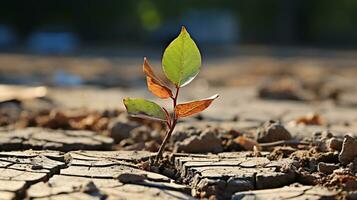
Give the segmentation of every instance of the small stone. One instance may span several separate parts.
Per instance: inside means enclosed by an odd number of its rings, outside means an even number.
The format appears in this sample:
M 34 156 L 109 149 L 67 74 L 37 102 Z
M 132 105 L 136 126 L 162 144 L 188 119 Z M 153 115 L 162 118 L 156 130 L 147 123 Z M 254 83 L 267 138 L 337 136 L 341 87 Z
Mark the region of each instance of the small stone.
M 332 150 L 339 151 L 341 151 L 343 142 L 342 140 L 335 137 L 330 138 L 327 142 L 328 148 Z
M 126 173 L 125 173 L 118 175 L 118 180 L 123 183 L 135 183 L 142 182 L 146 179 L 148 179 L 146 178 L 148 177 L 143 174 Z
M 343 165 L 348 164 L 354 160 L 357 156 L 357 140 L 354 138 L 348 135 L 346 135 L 343 142 L 342 149 L 339 155 L 339 160 Z
M 93 181 L 89 181 L 87 184 L 86 183 L 82 189 L 83 192 L 88 193 L 95 193 L 99 192 L 99 190 L 97 186 L 95 185 Z
M 43 169 L 43 166 L 40 164 L 35 164 L 31 166 L 31 169 L 35 170 L 39 170 Z
M 82 192 L 89 194 L 94 195 L 100 199 L 105 199 L 107 198 L 107 194 L 103 193 L 96 185 L 93 181 L 89 181 L 88 183 L 84 185 L 84 186 L 82 189 L 81 188 Z
M 291 135 L 280 122 L 276 122 L 272 120 L 268 121 L 263 125 L 263 126 L 256 131 L 256 140 L 260 143 L 265 143 L 278 141 L 283 140 L 289 140 L 293 137 Z
M 330 174 L 333 173 L 334 170 L 339 168 L 339 165 L 333 163 L 329 163 L 320 162 L 318 163 L 318 167 L 317 167 L 319 172 L 326 174 Z
M 181 142 L 176 142 L 174 148 L 174 152 L 197 153 L 205 153 L 209 152 L 218 153 L 223 151 L 223 148 L 221 143 L 221 139 L 216 136 L 213 132 L 209 130 L 204 130 L 201 135 L 197 136 L 192 136 L 186 139 Z

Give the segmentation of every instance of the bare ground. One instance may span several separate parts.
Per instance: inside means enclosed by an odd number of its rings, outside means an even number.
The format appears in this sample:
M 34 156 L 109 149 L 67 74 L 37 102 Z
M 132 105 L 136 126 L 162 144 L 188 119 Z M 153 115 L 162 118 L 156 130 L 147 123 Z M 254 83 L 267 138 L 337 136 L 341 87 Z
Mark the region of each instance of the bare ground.
M 221 96 L 210 109 L 199 115 L 180 122 L 166 150 L 165 158 L 157 168 L 149 164 L 163 139 L 163 124 L 130 118 L 123 111 L 122 98 L 128 96 L 153 98 L 141 85 L 145 84 L 135 72 L 140 70 L 140 60 L 111 58 L 54 57 L 23 55 L 0 55 L 1 77 L 13 78 L 2 82 L 17 80 L 30 81 L 37 80 L 45 84 L 52 84 L 53 66 L 82 76 L 88 86 L 73 88 L 49 87 L 46 95 L 41 98 L 23 98 L 18 96 L 0 102 L 0 193 L 1 199 L 187 199 L 195 198 L 226 199 L 355 199 L 357 195 L 357 154 L 357 109 L 356 62 L 354 53 L 327 52 L 312 56 L 301 55 L 284 57 L 278 56 L 244 56 L 210 60 L 200 76 L 192 85 L 184 88 L 181 101 L 206 97 L 218 92 Z M 114 88 L 97 88 L 87 84 L 99 84 L 103 86 L 121 86 Z M 3 96 L 9 90 L 5 85 L 2 89 Z M 24 90 L 10 87 L 19 93 Z M 169 107 L 169 102 L 158 101 Z M 94 65 L 87 71 L 87 65 Z M 30 78 L 34 74 L 40 78 Z

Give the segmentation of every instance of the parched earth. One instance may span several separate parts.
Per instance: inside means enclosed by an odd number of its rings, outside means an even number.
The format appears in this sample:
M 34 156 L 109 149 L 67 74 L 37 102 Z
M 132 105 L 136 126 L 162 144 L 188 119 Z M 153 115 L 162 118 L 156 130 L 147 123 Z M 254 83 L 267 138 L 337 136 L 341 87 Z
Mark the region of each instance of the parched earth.
M 292 164 L 292 160 L 286 159 L 275 161 L 270 161 L 264 157 L 251 157 L 244 153 L 239 152 L 231 153 L 222 153 L 217 155 L 187 154 L 171 154 L 172 163 L 177 174 L 187 184 L 177 184 L 173 179 L 161 174 L 145 171 L 137 167 L 137 163 L 147 160 L 155 154 L 144 151 L 76 151 L 65 153 L 54 151 L 38 151 L 28 150 L 24 151 L 1 152 L 0 156 L 1 170 L 0 178 L 1 182 L 0 189 L 1 199 L 127 199 L 193 199 L 192 195 L 203 198 L 213 195 L 220 199 L 228 199 L 234 194 L 233 199 L 242 199 L 252 196 L 266 198 L 290 198 L 297 197 L 305 199 L 310 198 L 316 199 L 323 198 L 335 198 L 339 197 L 339 191 L 331 191 L 318 186 L 304 186 L 295 184 L 295 173 L 289 168 L 281 170 L 284 166 Z M 268 188 L 278 188 L 269 191 Z M 279 194 L 273 194 L 278 190 Z
M 158 167 L 149 165 L 155 154 L 164 134 L 162 125 L 148 121 L 137 120 L 129 117 L 119 109 L 109 108 L 103 111 L 99 109 L 75 109 L 71 106 L 51 107 L 38 111 L 38 104 L 45 103 L 40 99 L 24 100 L 20 104 L 14 100 L 3 103 L 4 108 L 14 108 L 1 118 L 5 124 L 0 131 L 0 195 L 2 199 L 187 199 L 355 199 L 357 186 L 356 169 L 357 164 L 356 153 L 356 119 L 353 110 L 331 104 L 319 105 L 287 101 L 266 101 L 250 96 L 249 90 L 241 89 L 243 95 L 238 101 L 250 101 L 242 106 L 238 103 L 234 108 L 237 112 L 230 110 L 222 117 L 217 117 L 217 113 L 226 106 L 219 103 L 211 111 L 179 123 L 165 154 L 165 158 Z M 112 90 L 84 89 L 77 92 L 99 93 L 119 98 L 123 94 Z M 62 89 L 52 89 L 53 94 L 60 93 Z M 104 103 L 97 99 L 96 105 Z M 77 95 L 76 90 L 72 90 L 72 95 Z M 231 113 L 239 113 L 239 115 L 229 115 Z M 55 95 L 49 98 L 56 99 Z
M 0 85 L 0 199 L 191 199 L 357 199 L 357 96 L 356 71 L 353 65 L 357 63 L 354 56 L 322 58 L 287 58 L 247 57 L 225 61 L 209 62 L 208 66 L 217 65 L 220 70 L 209 67 L 197 81 L 183 90 L 181 101 L 203 98 L 219 92 L 220 97 L 208 110 L 197 116 L 180 121 L 168 145 L 163 159 L 158 166 L 150 165 L 164 136 L 164 126 L 159 123 L 131 118 L 123 111 L 122 98 L 128 96 L 154 99 L 144 88 L 130 85 L 120 85 L 110 74 L 108 78 L 95 79 L 111 70 L 116 61 L 108 59 L 63 58 L 34 56 L 1 55 L 0 65 L 19 66 L 35 63 L 44 80 L 48 81 L 46 74 L 54 71 L 46 68 L 46 64 L 61 63 L 72 73 L 80 72 L 89 84 L 97 84 L 121 86 L 120 88 L 101 88 L 90 86 L 69 88 L 49 87 L 45 95 L 35 94 L 34 88 Z M 16 74 L 26 82 L 26 72 L 18 73 L 19 68 L 14 67 L 9 70 L 1 68 L 2 76 L 9 77 L 7 72 Z M 121 74 L 130 83 L 145 84 L 138 75 L 134 78 Z M 94 64 L 92 71 L 83 70 L 83 65 Z M 80 65 L 79 69 L 71 69 L 71 65 Z M 131 69 L 125 68 L 121 73 L 129 73 Z M 164 105 L 170 106 L 169 102 L 158 101 Z M 253 65 L 263 65 L 255 68 L 248 68 Z M 121 63 L 130 66 L 135 64 Z

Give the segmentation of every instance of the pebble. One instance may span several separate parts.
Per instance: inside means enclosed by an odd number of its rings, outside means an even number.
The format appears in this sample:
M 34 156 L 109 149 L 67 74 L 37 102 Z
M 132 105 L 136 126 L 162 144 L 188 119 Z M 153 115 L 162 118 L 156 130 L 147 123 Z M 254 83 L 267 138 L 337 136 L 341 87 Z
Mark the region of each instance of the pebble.
M 280 122 L 276 122 L 276 121 L 271 120 L 269 121 L 268 121 L 261 127 L 257 129 L 256 134 L 256 140 L 260 143 L 266 143 L 278 141 L 283 140 L 289 140 L 293 137 L 291 135 Z
M 343 142 L 342 149 L 339 155 L 339 160 L 341 163 L 345 165 L 348 164 L 354 160 L 357 156 L 357 140 L 354 138 L 348 135 L 346 135 Z
M 339 165 L 338 164 L 330 163 L 319 162 L 317 167 L 319 172 L 326 174 L 329 174 L 333 173 L 334 170 L 339 168 Z

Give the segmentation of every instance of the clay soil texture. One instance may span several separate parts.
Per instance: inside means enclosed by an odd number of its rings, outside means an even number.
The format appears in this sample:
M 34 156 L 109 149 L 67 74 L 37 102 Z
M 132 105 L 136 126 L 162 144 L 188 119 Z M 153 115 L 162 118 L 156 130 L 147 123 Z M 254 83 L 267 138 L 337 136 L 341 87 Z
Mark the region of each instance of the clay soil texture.
M 218 92 L 220 96 L 207 111 L 193 117 L 184 119 L 179 122 L 164 152 L 164 157 L 157 166 L 151 165 L 164 137 L 166 125 L 157 122 L 133 118 L 127 115 L 122 104 L 122 98 L 128 96 L 148 98 L 155 98 L 144 89 L 145 81 L 141 73 L 139 60 L 128 58 L 124 59 L 98 56 L 83 57 L 0 54 L 0 75 L 3 84 L 0 89 L 0 199 L 212 199 L 357 199 L 357 61 L 355 52 L 321 52 L 308 56 L 302 51 L 297 51 L 288 56 L 257 55 L 233 56 L 209 60 L 196 81 L 183 92 L 181 102 L 204 97 Z M 75 87 L 59 86 L 54 69 L 82 78 L 81 85 Z M 162 105 L 170 106 L 169 102 L 162 101 Z M 34 87 L 39 83 L 47 87 Z

